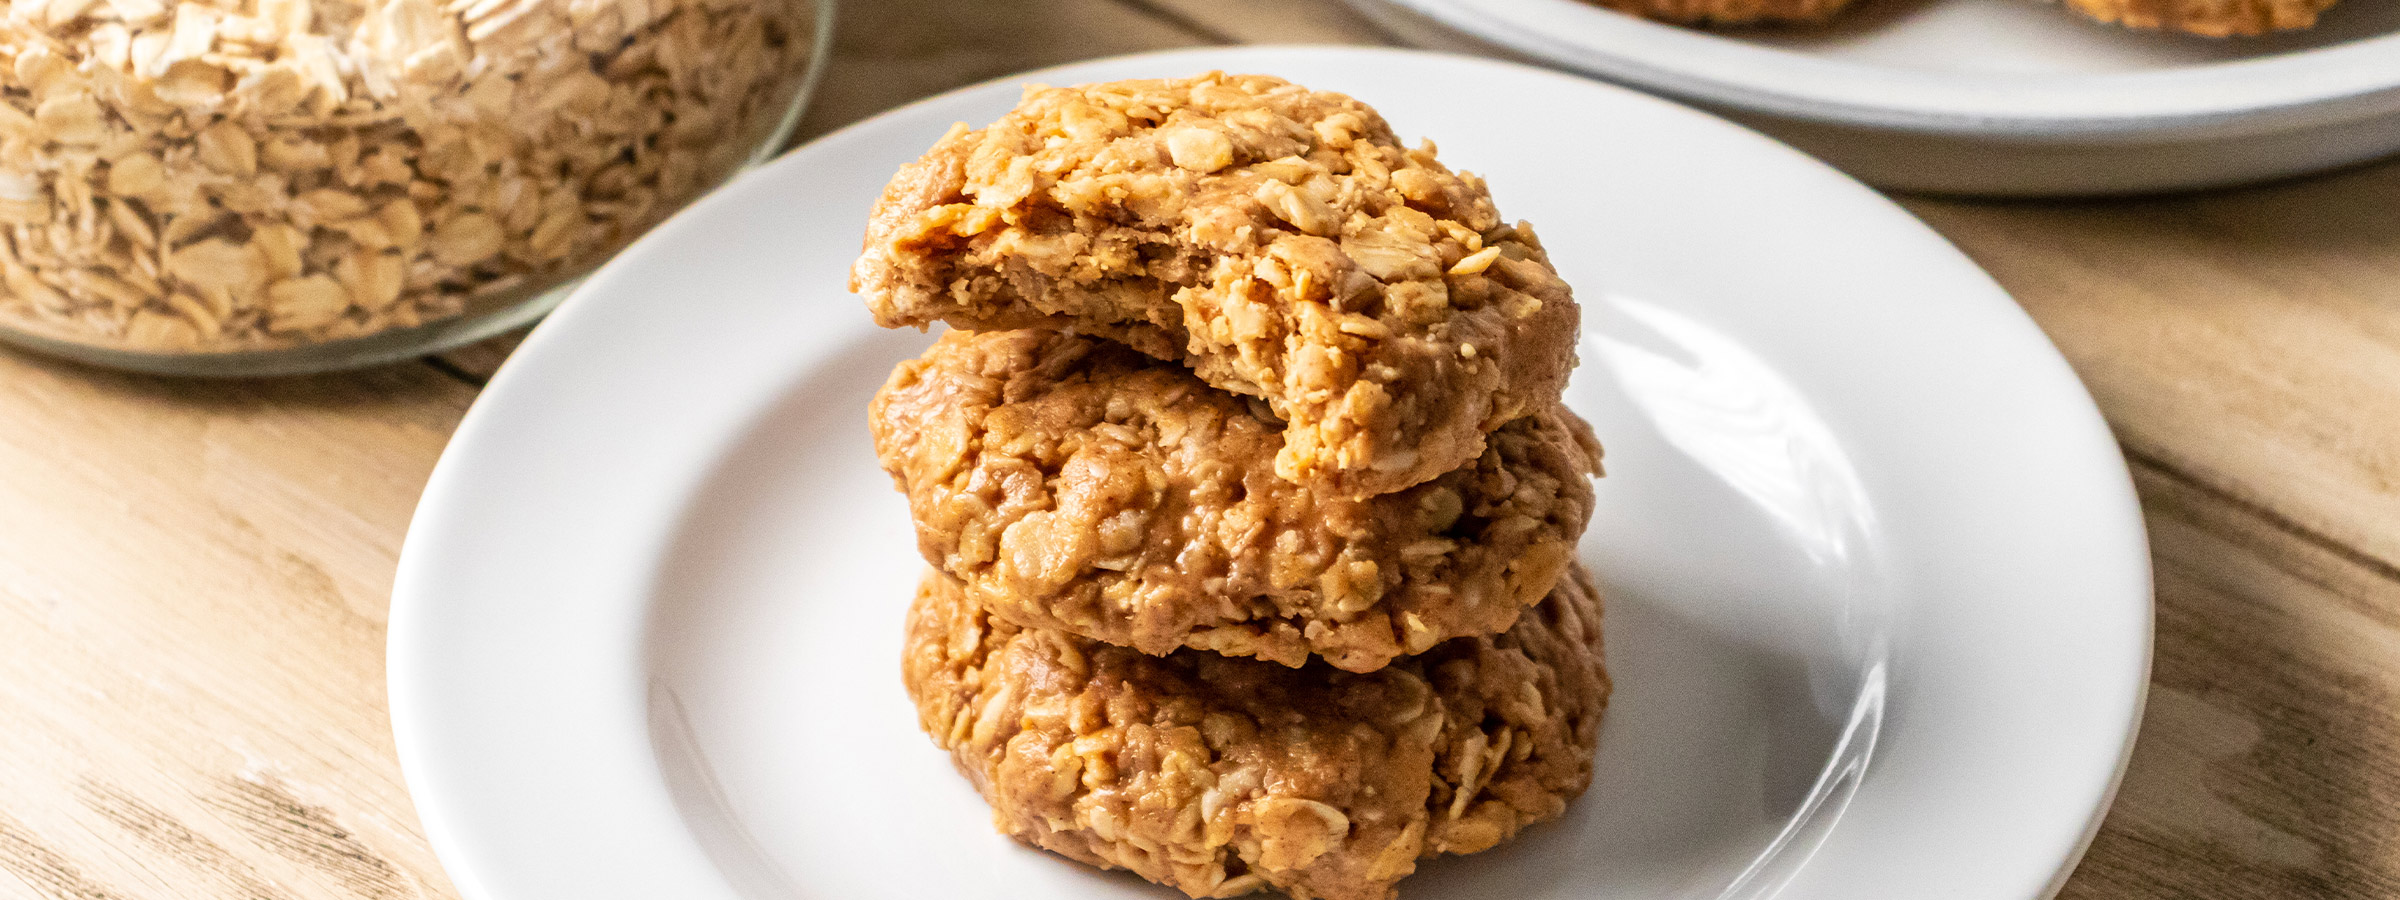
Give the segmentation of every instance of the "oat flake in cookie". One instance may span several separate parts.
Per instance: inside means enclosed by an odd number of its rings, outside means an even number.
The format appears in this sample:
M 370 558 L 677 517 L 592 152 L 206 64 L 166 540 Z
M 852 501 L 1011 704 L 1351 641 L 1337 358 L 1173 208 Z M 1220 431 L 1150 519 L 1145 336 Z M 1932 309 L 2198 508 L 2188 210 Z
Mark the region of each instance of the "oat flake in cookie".
M 920 359 L 901 364 L 871 406 L 871 423 L 879 458 L 908 498 L 925 558 L 965 582 L 976 603 L 1021 626 L 1055 629 L 1160 655 L 1187 646 L 1298 666 L 1314 654 L 1345 670 L 1370 671 L 1450 638 L 1501 632 L 1560 579 L 1591 511 L 1599 448 L 1580 419 L 1556 404 L 1503 426 L 1465 466 L 1407 490 L 1365 498 L 1321 494 L 1272 474 L 1283 428 L 1255 401 L 1211 388 L 1178 365 L 1156 361 L 1110 341 L 1040 330 L 948 333 Z
M 1372 674 L 1352 674 L 1315 663 L 1300 669 L 1188 650 L 1162 658 L 1048 631 L 1020 630 L 973 607 L 956 581 L 936 572 L 927 577 L 909 614 L 903 673 L 924 727 L 992 804 L 1000 831 L 1088 864 L 1123 868 L 1196 897 L 1225 897 L 1273 887 L 1299 899 L 1387 900 L 1421 857 L 1485 851 L 1533 823 L 1556 818 L 1585 787 L 1609 686 L 1601 661 L 1600 598 L 1578 568 L 1509 632 L 1456 640 Z
M 1431 148 L 1406 149 L 1374 109 L 1344 95 L 1313 91 L 1273 77 L 1213 75 L 1029 90 L 1018 108 L 982 131 L 955 130 L 894 178 L 873 214 L 851 283 L 887 327 L 945 322 L 974 330 L 1069 325 L 1190 366 L 1211 386 L 1264 399 L 1290 425 L 1275 463 L 1280 476 L 1361 497 L 1417 485 L 1475 460 L 1492 429 L 1554 403 L 1574 362 L 1578 308 L 1528 227 L 1502 221 L 1481 179 L 1442 167 Z

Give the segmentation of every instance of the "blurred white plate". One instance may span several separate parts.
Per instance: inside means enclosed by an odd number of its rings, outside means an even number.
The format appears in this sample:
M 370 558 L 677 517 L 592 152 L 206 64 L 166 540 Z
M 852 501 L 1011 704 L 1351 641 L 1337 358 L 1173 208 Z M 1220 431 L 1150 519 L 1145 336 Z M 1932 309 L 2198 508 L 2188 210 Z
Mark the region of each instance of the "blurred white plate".
M 2222 40 L 2101 25 L 2042 0 L 1864 0 L 1823 28 L 1699 30 L 1639 20 L 1577 0 L 1350 0 L 1402 36 L 1420 44 L 1520 55 L 1710 107 L 1775 134 L 1873 183 L 1894 188 L 1989 194 L 2107 194 L 2212 186 L 2308 172 L 2400 151 L 2400 3 L 2349 0 L 2326 13 L 2318 27 L 2260 38 Z
M 903 504 L 871 457 L 863 410 L 889 368 L 929 338 L 875 329 L 843 284 L 867 211 L 884 180 L 956 121 L 987 122 L 1014 104 L 1022 80 L 1058 83 L 1229 70 L 1271 72 L 1376 103 L 1406 136 L 1439 136 L 1446 159 L 1488 175 L 1503 209 L 1535 221 L 1588 309 L 1584 364 L 1568 396 L 1608 441 L 1610 470 L 1584 552 L 1609 591 L 1608 646 L 1619 691 L 1605 727 L 1594 786 L 1566 818 L 1492 854 L 1428 863 L 1405 891 L 1414 900 L 1492 896 L 1550 898 L 1747 896 L 2029 898 L 2045 895 L 2075 860 L 2106 805 L 2139 714 L 2149 647 L 2148 570 L 2139 516 L 2110 435 L 2065 364 L 2010 299 L 1959 253 L 1887 201 L 1798 152 L 1691 110 L 1583 79 L 1485 60 L 1370 49 L 1202 49 L 1085 63 L 952 93 L 878 117 L 802 148 L 679 215 L 601 271 L 527 341 L 477 402 L 428 486 L 401 560 L 390 624 L 390 698 L 400 754 L 429 836 L 470 900 L 1164 897 L 1164 890 L 1022 848 L 993 833 L 981 801 L 918 730 L 896 674 L 903 610 L 920 568 Z

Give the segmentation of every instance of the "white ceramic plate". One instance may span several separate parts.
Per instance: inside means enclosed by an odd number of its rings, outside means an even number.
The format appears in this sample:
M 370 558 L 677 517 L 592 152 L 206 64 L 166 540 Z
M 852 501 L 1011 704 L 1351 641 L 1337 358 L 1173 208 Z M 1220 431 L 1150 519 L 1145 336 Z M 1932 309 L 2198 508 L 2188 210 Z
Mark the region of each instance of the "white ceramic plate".
M 391 617 L 390 698 L 401 757 L 429 835 L 470 900 L 1166 897 L 1164 890 L 1021 848 L 994 834 L 979 799 L 918 730 L 896 674 L 903 609 L 920 570 L 903 504 L 871 457 L 863 410 L 889 368 L 929 338 L 875 329 L 843 284 L 867 211 L 883 180 L 957 121 L 988 122 L 1014 103 L 1020 80 L 1058 83 L 1229 70 L 1271 72 L 1376 103 L 1405 135 L 1438 135 L 1446 159 L 1488 175 L 1503 210 L 1535 220 L 1588 310 L 1583 366 L 1568 395 L 1610 447 L 1585 556 L 1609 590 L 1608 647 L 1617 684 L 1592 789 L 1567 817 L 1491 854 L 1430 863 L 1405 887 L 1410 898 L 1952 897 L 2043 897 L 2075 860 L 2106 804 L 2139 714 L 2150 638 L 2146 551 L 2136 508 L 2112 440 L 2072 373 L 2006 295 L 1956 251 L 1890 203 L 1817 162 L 1723 121 L 1613 87 L 1511 64 L 1381 49 L 1198 49 L 1079 64 L 933 98 L 819 140 L 691 208 L 607 266 L 527 341 L 469 414 L 429 484 L 403 553 Z
M 2196 187 L 2300 173 L 2391 153 L 2400 143 L 2400 3 L 2350 0 L 2330 10 L 2316 28 L 2253 39 L 2220 40 L 2103 26 L 2042 0 L 1863 0 L 1825 27 L 1701 30 L 1644 21 L 1577 0 L 1351 0 L 1415 43 L 1503 50 L 1715 108 L 1777 134 L 1875 183 L 1898 188 L 2001 194 L 2112 193 Z

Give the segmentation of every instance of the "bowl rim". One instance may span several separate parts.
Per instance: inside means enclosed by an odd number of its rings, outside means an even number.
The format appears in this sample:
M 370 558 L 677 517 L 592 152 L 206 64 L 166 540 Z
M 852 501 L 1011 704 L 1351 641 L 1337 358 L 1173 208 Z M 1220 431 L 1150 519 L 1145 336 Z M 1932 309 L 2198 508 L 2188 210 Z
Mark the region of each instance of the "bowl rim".
M 1547 62 L 1704 104 L 1798 120 L 1937 134 L 1986 136 L 2030 140 L 2108 137 L 2223 137 L 2291 130 L 2400 112 L 2400 32 L 2262 57 L 2137 72 L 2050 74 L 1925 72 L 1842 59 L 1730 39 L 1706 31 L 1644 20 L 1577 0 L 1350 0 L 1374 16 L 1402 9 L 1471 36 Z

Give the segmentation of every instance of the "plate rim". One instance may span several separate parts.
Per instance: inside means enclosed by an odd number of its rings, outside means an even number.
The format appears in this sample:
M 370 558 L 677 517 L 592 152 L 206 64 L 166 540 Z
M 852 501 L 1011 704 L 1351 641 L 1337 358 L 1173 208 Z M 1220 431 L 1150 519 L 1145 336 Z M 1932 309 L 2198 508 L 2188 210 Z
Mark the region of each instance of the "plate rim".
M 1803 121 L 1928 134 L 2037 140 L 2237 137 L 2351 122 L 2400 111 L 2400 75 L 2387 62 L 2400 51 L 2400 32 L 2251 59 L 2219 61 L 2149 72 L 2067 73 L 2031 77 L 2009 73 L 1927 73 L 1733 40 L 1706 31 L 1643 20 L 1575 0 L 1347 0 L 1371 18 L 1383 20 L 1397 8 L 1491 43 L 1554 64 L 1693 101 Z
M 449 822 L 457 812 L 434 785 L 443 766 L 422 739 L 422 730 L 433 711 L 425 706 L 434 650 L 421 635 L 424 619 L 440 595 L 421 588 L 443 568 L 442 551 L 423 549 L 460 500 L 464 451 L 498 426 L 495 412 L 539 367 L 557 336 L 604 309 L 612 275 L 640 260 L 639 244 L 656 244 L 660 235 L 679 232 L 702 210 L 742 189 L 730 186 L 670 219 L 587 281 L 551 318 L 536 329 L 476 399 L 432 473 L 405 540 L 394 585 L 387 645 L 387 696 L 403 774 L 428 839 L 462 894 L 475 900 L 497 900 L 478 871 L 463 861 L 478 854 L 459 844 Z M 832 148 L 965 95 L 1016 87 L 1026 81 L 1074 78 L 1076 72 L 1128 65 L 1196 61 L 1200 68 L 1232 68 L 1209 61 L 1300 52 L 1362 57 L 1399 57 L 1514 70 L 1521 75 L 1566 81 L 1628 101 L 1668 106 L 1770 145 L 1870 195 L 1954 254 L 1958 251 L 1912 215 L 1847 176 L 1756 131 L 1703 112 L 1623 88 L 1541 68 L 1462 55 L 1396 48 L 1290 45 L 1245 45 L 1164 50 L 1079 61 L 1000 77 L 905 104 L 817 138 L 770 166 L 789 163 L 810 148 Z M 2055 892 L 2070 875 L 2102 823 L 2131 755 L 2146 694 L 2152 643 L 2152 577 L 2143 525 L 2121 455 L 2092 460 L 2115 474 L 2123 489 L 2100 501 L 2112 515 L 2129 516 L 2129 533 L 2118 535 L 2140 550 L 2125 561 L 2138 584 L 2139 650 L 2129 718 L 2124 721 L 2112 770 L 2086 812 L 2080 837 L 2060 860 L 2040 898 Z M 2107 435 L 2096 407 L 2057 351 L 1996 284 L 1989 287 L 2032 340 L 2030 362 L 2064 371 L 2075 395 L 2063 414 Z M 712 868 L 697 845 L 651 848 L 672 858 L 663 865 L 692 872 Z M 1956 261 L 1989 283 L 1989 277 L 1960 253 Z M 655 808 L 664 796 L 642 798 Z M 759 181 L 745 176 L 736 185 Z

